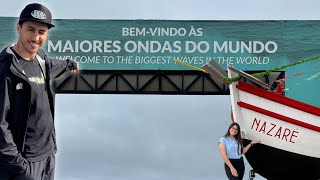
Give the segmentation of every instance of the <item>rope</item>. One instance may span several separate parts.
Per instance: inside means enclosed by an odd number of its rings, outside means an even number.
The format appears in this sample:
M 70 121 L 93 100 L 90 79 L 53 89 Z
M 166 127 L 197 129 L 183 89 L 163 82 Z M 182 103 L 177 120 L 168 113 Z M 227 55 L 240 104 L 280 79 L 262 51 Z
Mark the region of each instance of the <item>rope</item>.
M 252 76 L 257 77 L 262 77 L 270 73 L 270 72 L 277 71 L 293 66 L 307 62 L 316 60 L 320 58 L 320 55 L 310 58 L 301 60 L 290 64 L 281 66 L 271 69 L 268 70 L 264 72 L 257 73 L 251 74 Z M 173 59 L 173 61 L 178 63 L 196 70 L 201 71 L 205 73 L 209 73 L 203 69 L 199 68 L 183 62 L 179 60 Z M 240 78 L 240 76 L 236 76 L 238 77 L 230 78 L 225 78 L 222 80 L 230 84 L 239 80 Z M 320 73 L 317 73 L 306 80 L 310 80 L 315 78 L 320 75 Z M 317 69 L 316 67 L 315 69 Z M 286 78 L 285 80 L 287 80 Z
M 278 71 L 284 69 L 288 67 L 293 66 L 307 62 L 316 60 L 320 58 L 320 55 L 318 56 L 306 59 L 301 60 L 287 65 L 281 66 L 271 69 L 268 70 L 264 72 L 251 74 L 252 76 L 257 77 L 262 77 L 266 75 L 271 72 L 276 71 Z M 230 83 L 237 81 L 240 79 L 240 76 L 233 78 L 224 78 L 223 81 Z
M 196 70 L 201 71 L 205 73 L 209 73 L 203 69 L 196 67 L 191 65 L 175 59 L 173 59 L 173 61 L 183 65 L 191 68 Z

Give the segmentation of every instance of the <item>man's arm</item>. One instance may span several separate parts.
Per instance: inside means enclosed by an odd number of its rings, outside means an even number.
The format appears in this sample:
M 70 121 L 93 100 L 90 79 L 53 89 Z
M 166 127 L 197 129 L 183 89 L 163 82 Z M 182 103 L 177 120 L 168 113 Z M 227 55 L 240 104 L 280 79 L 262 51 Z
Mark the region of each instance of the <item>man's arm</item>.
M 51 78 L 55 78 L 58 77 L 64 73 L 64 72 L 69 71 L 76 74 L 79 72 L 78 65 L 77 63 L 69 59 L 65 60 L 50 59 L 49 67 L 51 75 Z
M 79 64 L 69 59 L 65 60 L 53 59 L 48 57 L 42 49 L 38 49 L 40 50 L 37 52 L 39 56 L 45 60 L 47 66 L 48 66 L 50 73 L 50 77 L 51 79 L 56 78 L 63 74 L 64 72 L 69 71 L 75 74 L 79 73 Z
M 20 152 L 18 152 L 16 144 L 14 143 L 12 134 L 10 130 L 9 129 L 9 125 L 7 121 L 11 116 L 10 115 L 10 107 L 9 92 L 11 92 L 11 90 L 9 89 L 11 81 L 5 76 L 4 75 L 0 75 L 0 165 L 10 167 L 11 170 L 17 174 L 25 172 L 27 168 L 27 162 L 22 156 Z

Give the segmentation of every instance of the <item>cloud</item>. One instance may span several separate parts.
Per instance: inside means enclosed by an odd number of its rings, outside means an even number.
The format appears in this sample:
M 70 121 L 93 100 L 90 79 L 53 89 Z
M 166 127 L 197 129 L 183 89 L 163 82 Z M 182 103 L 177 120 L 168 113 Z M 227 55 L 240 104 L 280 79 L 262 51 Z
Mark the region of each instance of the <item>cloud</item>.
M 217 141 L 224 133 L 230 122 L 230 104 L 228 96 L 172 96 L 110 95 L 75 95 L 58 95 L 56 102 L 56 125 L 58 142 L 57 179 L 75 179 L 80 180 L 84 179 L 143 180 L 171 180 L 181 179 L 188 180 L 225 179 L 222 160 L 217 150 Z

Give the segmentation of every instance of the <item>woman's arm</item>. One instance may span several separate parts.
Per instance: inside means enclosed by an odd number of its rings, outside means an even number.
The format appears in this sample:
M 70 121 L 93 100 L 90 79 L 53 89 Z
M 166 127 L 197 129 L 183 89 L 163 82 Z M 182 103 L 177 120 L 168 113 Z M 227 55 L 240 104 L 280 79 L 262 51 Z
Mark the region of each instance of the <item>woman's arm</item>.
M 254 140 L 256 141 L 251 141 L 247 146 L 243 148 L 243 154 L 245 154 L 250 148 L 252 146 L 255 144 L 259 143 L 261 141 L 258 141 Z
M 238 175 L 237 171 L 233 166 L 228 157 L 227 157 L 225 145 L 221 143 L 219 143 L 219 150 L 222 157 L 224 161 L 230 169 L 230 170 L 232 174 L 232 175 L 237 177 Z

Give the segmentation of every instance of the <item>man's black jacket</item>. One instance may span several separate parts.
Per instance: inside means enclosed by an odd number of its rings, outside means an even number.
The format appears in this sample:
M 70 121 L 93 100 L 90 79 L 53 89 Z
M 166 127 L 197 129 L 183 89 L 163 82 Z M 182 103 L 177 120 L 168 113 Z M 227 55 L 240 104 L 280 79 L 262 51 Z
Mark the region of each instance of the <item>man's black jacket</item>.
M 23 156 L 24 152 L 24 146 L 30 106 L 31 92 L 31 88 L 27 76 L 24 75 L 22 68 L 9 46 L 0 53 L 0 167 L 6 167 L 16 173 L 23 173 L 27 167 L 26 161 Z M 76 68 L 76 63 L 69 60 L 61 60 L 51 59 L 46 56 L 44 52 L 40 49 L 37 54 L 37 58 L 41 67 L 43 72 L 45 72 L 46 88 L 50 105 L 51 114 L 54 115 L 54 93 L 50 85 L 52 83 L 52 79 L 58 77 L 67 70 Z M 54 136 L 54 142 L 55 140 L 55 134 Z

